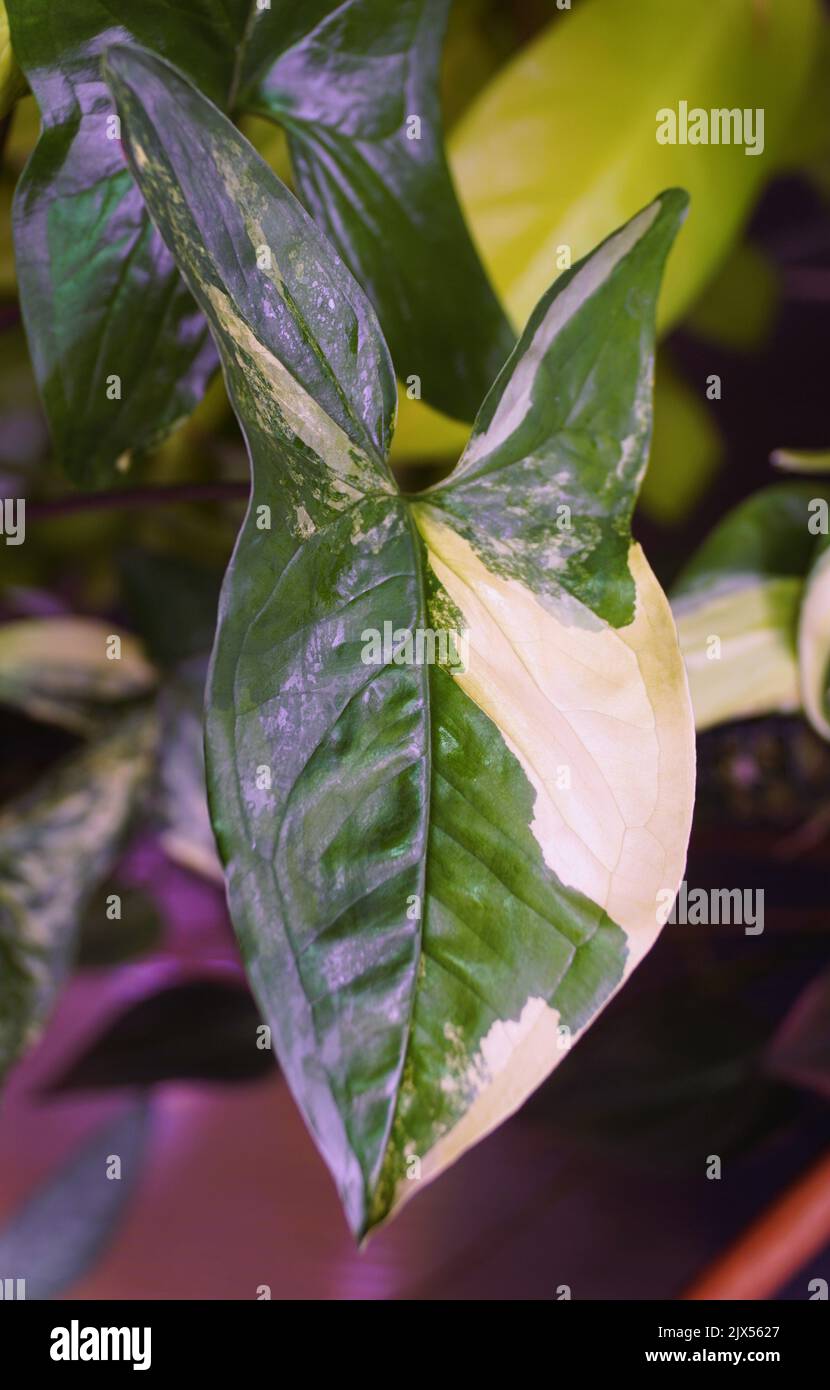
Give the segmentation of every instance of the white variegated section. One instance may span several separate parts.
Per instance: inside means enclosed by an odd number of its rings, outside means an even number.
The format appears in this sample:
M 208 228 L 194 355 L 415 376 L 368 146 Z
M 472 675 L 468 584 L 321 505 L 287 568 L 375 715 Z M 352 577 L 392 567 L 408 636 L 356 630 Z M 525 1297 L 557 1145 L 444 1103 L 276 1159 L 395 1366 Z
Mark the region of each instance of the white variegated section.
M 685 673 L 669 604 L 636 544 L 630 548 L 630 566 L 637 592 L 635 619 L 627 627 L 615 630 L 575 603 L 555 614 L 520 582 L 493 574 L 469 545 L 429 507 L 418 506 L 417 517 L 435 573 L 464 618 L 469 631 L 469 669 L 455 675 L 464 690 L 494 722 L 523 767 L 536 794 L 532 830 L 552 871 L 564 882 L 600 905 L 628 935 L 628 971 L 648 950 L 658 934 L 658 893 L 677 889 L 683 874 L 694 795 L 694 727 Z
M 798 634 L 798 657 L 801 696 L 805 713 L 816 730 L 825 738 L 830 740 L 830 721 L 828 721 L 826 696 L 830 658 L 830 546 L 820 554 L 807 579 L 800 615 Z
M 421 1180 L 430 1181 L 517 1110 L 549 1074 L 565 1053 L 561 1043 L 558 1012 L 540 998 L 530 997 L 517 1020 L 496 1020 L 483 1039 L 463 1081 L 475 1097 L 461 1120 L 435 1143 L 424 1157 L 421 1170 Z M 400 1196 L 404 1199 L 413 1185 L 403 1184 Z
M 205 289 L 220 326 L 231 338 L 253 370 L 249 374 L 247 384 L 260 429 L 273 432 L 275 408 L 279 411 L 288 428 L 304 445 L 325 462 L 331 476 L 331 490 L 340 496 L 344 507 L 365 494 L 368 479 L 374 487 L 392 494 L 394 486 L 354 443 L 345 432 L 303 387 L 281 361 L 255 334 L 225 293 L 216 286 L 206 285 Z
M 511 377 L 493 417 L 485 431 L 473 434 L 451 478 L 456 482 L 476 464 L 504 443 L 520 426 L 532 408 L 533 389 L 540 369 L 553 342 L 567 324 L 608 279 L 616 267 L 646 234 L 659 214 L 661 206 L 659 201 L 650 205 L 599 248 L 573 277 L 562 292 L 555 297 Z
M 677 891 L 683 874 L 693 805 L 695 768 L 694 726 L 687 683 L 670 607 L 637 545 L 631 546 L 630 566 L 637 593 L 635 620 L 625 629 L 610 628 L 569 597 L 556 615 L 520 582 L 495 575 L 433 507 L 415 504 L 414 511 L 434 571 L 468 627 L 469 667 L 453 675 L 468 695 L 492 719 L 523 768 L 535 792 L 532 831 L 550 868 L 566 883 L 602 906 L 627 935 L 628 955 L 622 983 L 659 935 L 658 894 Z M 471 1100 L 462 1118 L 421 1157 L 421 1182 L 433 1179 L 516 1111 L 561 1062 L 579 1033 L 564 1042 L 558 1012 L 542 998 L 529 997 L 518 1018 L 495 1021 L 458 1077 L 449 1069 L 447 1086 L 462 1088 Z M 392 1215 L 423 1185 L 403 1180 L 398 1187 Z M 562 787 L 561 768 L 570 768 L 570 789 Z
M 726 580 L 720 587 L 682 595 L 674 600 L 673 607 L 680 644 L 687 670 L 697 730 L 703 730 L 723 722 L 775 712 L 790 713 L 801 706 L 795 643 L 798 610 L 803 586 L 799 578 L 760 579 L 752 576 Z

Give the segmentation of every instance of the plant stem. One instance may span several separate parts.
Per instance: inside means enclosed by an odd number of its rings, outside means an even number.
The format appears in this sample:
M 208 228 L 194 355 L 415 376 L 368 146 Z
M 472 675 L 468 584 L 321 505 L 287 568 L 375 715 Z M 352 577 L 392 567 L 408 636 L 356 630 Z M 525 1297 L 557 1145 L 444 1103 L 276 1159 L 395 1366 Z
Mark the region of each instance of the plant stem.
M 28 504 L 27 511 L 31 520 L 97 510 L 151 508 L 175 504 L 216 501 L 221 502 L 245 500 L 250 490 L 248 482 L 217 482 L 117 489 L 100 492 L 69 494 L 54 499 Z

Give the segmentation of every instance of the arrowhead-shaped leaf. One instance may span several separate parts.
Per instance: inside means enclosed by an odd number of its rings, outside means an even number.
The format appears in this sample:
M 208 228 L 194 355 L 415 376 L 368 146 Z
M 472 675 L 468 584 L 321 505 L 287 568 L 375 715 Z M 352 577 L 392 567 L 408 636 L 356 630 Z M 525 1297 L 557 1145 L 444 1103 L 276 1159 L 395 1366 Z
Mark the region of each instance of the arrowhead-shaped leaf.
M 658 935 L 658 894 L 673 895 L 682 874 L 693 795 L 693 730 L 685 679 L 668 605 L 628 531 L 648 444 L 655 302 L 662 266 L 686 204 L 682 194 L 666 193 L 560 281 L 539 307 L 480 413 L 469 448 L 450 481 L 415 500 L 400 496 L 385 465 L 394 409 L 394 379 L 375 315 L 360 288 L 302 209 L 226 120 L 171 69 L 150 56 L 118 49 L 107 59 L 131 161 L 151 211 L 210 321 L 253 462 L 252 498 L 224 587 L 208 697 L 207 740 L 212 811 L 243 955 L 287 1077 L 336 1180 L 353 1230 L 363 1234 L 439 1171 L 519 1106 L 608 999 Z M 259 269 L 257 247 L 270 247 L 271 269 Z
M 418 377 L 424 398 L 448 415 L 470 420 L 514 344 L 514 335 L 479 261 L 457 201 L 444 152 L 438 89 L 439 65 L 450 0 L 319 0 L 299 6 L 292 0 L 276 0 L 257 15 L 243 61 L 240 99 L 246 107 L 280 122 L 288 133 L 293 173 L 302 200 L 368 294 L 378 314 L 400 378 Z

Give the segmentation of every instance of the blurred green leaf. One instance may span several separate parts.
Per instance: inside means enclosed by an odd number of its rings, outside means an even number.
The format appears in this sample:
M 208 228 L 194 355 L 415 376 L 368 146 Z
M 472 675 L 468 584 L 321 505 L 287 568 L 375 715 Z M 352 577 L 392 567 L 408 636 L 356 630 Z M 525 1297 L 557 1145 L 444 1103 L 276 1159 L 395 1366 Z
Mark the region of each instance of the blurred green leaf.
M 155 717 L 143 710 L 123 717 L 108 735 L 76 752 L 43 777 L 20 800 L 6 807 L 0 819 L 0 1076 L 37 1036 L 52 1006 L 70 964 L 81 919 L 91 897 L 112 866 L 141 794 L 146 790 L 156 736 Z
M 750 497 L 724 517 L 682 571 L 672 592 L 672 605 L 687 670 L 698 731 L 728 720 L 799 709 L 806 699 L 814 713 L 820 698 L 816 684 L 823 650 L 825 666 L 828 637 L 825 614 L 827 573 L 824 559 L 814 577 L 815 606 L 805 627 L 802 612 L 806 578 L 823 547 L 816 532 L 817 506 L 826 505 L 829 494 L 806 483 L 786 483 L 766 488 Z M 810 684 L 803 685 L 809 670 Z
M 119 881 L 112 879 L 101 885 L 80 922 L 75 963 L 79 969 L 99 969 L 129 961 L 146 954 L 158 945 L 163 934 L 163 922 L 153 901 L 146 893 L 134 887 L 124 887 Z M 120 898 L 120 917 L 112 920 L 107 914 L 106 905 L 114 893 Z
M 10 38 L 8 17 L 4 0 L 0 0 L 0 120 L 5 117 L 17 99 L 26 89 L 26 84 L 13 53 Z
M 109 659 L 106 651 L 111 628 L 96 620 L 69 616 L 24 620 L 0 626 L 0 703 L 15 706 L 32 718 L 54 723 L 84 736 L 94 732 L 117 704 L 145 696 L 156 685 L 157 673 L 147 660 L 139 643 L 128 634 L 120 634 L 120 658 Z
M 778 275 L 774 265 L 764 253 L 750 243 L 744 242 L 734 247 L 694 305 L 686 320 L 686 327 L 697 336 L 732 350 L 751 351 L 761 348 L 771 332 L 779 302 L 780 288 Z
M 49 1300 L 59 1295 L 88 1272 L 111 1238 L 136 1187 L 149 1134 L 149 1103 L 143 1101 L 132 1103 L 116 1121 L 99 1129 L 33 1192 L 0 1233 L 0 1270 L 6 1278 L 25 1279 L 26 1300 Z M 112 1176 L 115 1157 L 120 1160 L 120 1177 Z
M 452 132 L 447 147 L 462 207 L 486 269 L 515 326 L 520 329 L 552 278 L 589 251 L 665 187 L 678 186 L 690 193 L 690 214 L 667 272 L 658 308 L 658 330 L 665 333 L 687 312 L 722 265 L 742 231 L 761 190 L 785 159 L 795 112 L 810 82 L 821 21 L 817 0 L 722 0 L 702 14 L 698 0 L 582 0 L 511 59 L 484 89 Z M 690 107 L 764 110 L 764 153 L 748 156 L 740 146 L 657 143 L 657 113 L 683 99 Z M 454 452 L 453 422 L 403 398 L 401 405 L 405 428 L 393 457 L 412 461 L 449 456 Z M 755 332 L 763 315 L 760 308 L 746 315 Z M 769 287 L 765 278 L 762 303 L 768 313 Z
M 450 138 L 450 156 L 462 203 L 487 268 L 514 321 L 520 327 L 557 269 L 557 248 L 568 245 L 575 262 L 663 188 L 677 185 L 690 193 L 691 214 L 665 280 L 658 320 L 663 330 L 676 321 L 694 301 L 735 240 L 761 187 L 783 158 L 798 103 L 810 77 L 822 17 L 816 0 L 721 0 L 703 12 L 697 0 L 638 0 L 635 5 L 612 0 L 582 0 L 562 22 L 552 25 L 504 68 L 476 101 Z M 656 114 L 684 99 L 690 108 L 761 108 L 765 113 L 764 152 L 748 156 L 741 145 L 659 144 Z
M 222 571 L 216 567 L 200 563 L 174 551 L 127 547 L 115 557 L 121 577 L 122 600 L 131 624 L 140 634 L 151 656 L 162 666 L 173 667 L 192 657 L 209 652 L 213 641 Z

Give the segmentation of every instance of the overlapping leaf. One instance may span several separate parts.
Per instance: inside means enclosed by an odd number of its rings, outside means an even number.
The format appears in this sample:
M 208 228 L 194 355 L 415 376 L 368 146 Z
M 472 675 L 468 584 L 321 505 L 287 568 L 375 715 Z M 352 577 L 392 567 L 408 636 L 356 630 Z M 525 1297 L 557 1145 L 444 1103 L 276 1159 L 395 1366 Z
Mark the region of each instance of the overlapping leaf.
M 449 0 L 352 0 L 299 6 L 288 0 L 261 7 L 256 0 L 145 0 L 78 0 L 58 8 L 49 0 L 8 0 L 15 54 L 30 81 L 43 115 L 43 133 L 16 192 L 14 220 L 20 294 L 36 373 L 59 455 L 72 477 L 85 486 L 110 480 L 119 455 L 149 447 L 195 406 L 216 363 L 206 328 L 151 222 L 123 159 L 111 103 L 100 73 L 101 54 L 112 44 L 133 41 L 173 61 L 221 108 L 254 110 L 286 124 L 301 192 L 370 293 L 385 325 L 400 373 L 420 377 L 422 393 L 450 413 L 470 418 L 514 339 L 481 267 L 458 207 L 445 160 L 437 95 L 438 64 Z M 465 299 L 465 316 L 450 310 L 453 293 Z
M 185 0 L 173 7 L 164 0 L 136 4 L 126 0 L 86 0 L 57 7 L 49 0 L 7 0 L 14 50 L 39 103 L 43 133 L 18 185 L 14 210 L 15 242 L 20 295 L 34 366 L 60 459 L 73 478 L 86 485 L 111 479 L 115 460 L 126 451 L 144 448 L 195 407 L 216 361 L 203 320 L 181 281 L 172 258 L 152 225 L 124 162 L 110 98 L 100 73 L 101 54 L 111 43 L 132 37 L 175 60 L 215 99 L 222 102 L 231 85 L 237 42 L 248 14 L 248 0 Z
M 290 0 L 277 0 L 258 15 L 245 53 L 239 97 L 245 106 L 281 122 L 288 132 L 293 171 L 301 198 L 367 293 L 379 316 L 399 377 L 418 376 L 424 398 L 449 415 L 471 420 L 514 343 L 512 331 L 481 267 L 460 212 L 444 154 L 438 94 L 438 69 L 450 0 L 347 0 L 321 0 L 298 6 Z
M 674 892 L 683 870 L 693 788 L 693 733 L 686 684 L 668 605 L 630 533 L 628 524 L 648 449 L 655 303 L 662 268 L 686 202 L 677 192 L 652 203 L 546 294 L 480 412 L 469 447 L 450 481 L 412 501 L 398 494 L 386 465 L 396 390 L 387 348 L 365 294 L 300 207 L 227 121 L 171 68 L 149 55 L 119 49 L 107 61 L 133 169 L 156 221 L 211 324 L 252 461 L 252 497 L 223 591 L 210 681 L 207 738 L 212 811 L 243 955 L 287 1078 L 337 1182 L 351 1226 L 362 1234 L 520 1105 L 614 992 L 657 936 L 657 893 Z

